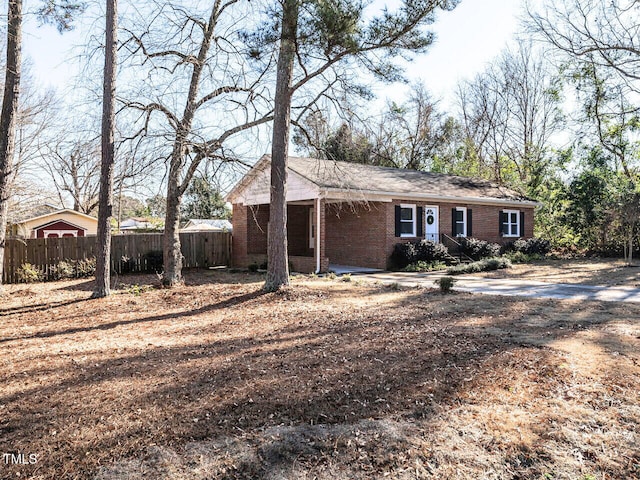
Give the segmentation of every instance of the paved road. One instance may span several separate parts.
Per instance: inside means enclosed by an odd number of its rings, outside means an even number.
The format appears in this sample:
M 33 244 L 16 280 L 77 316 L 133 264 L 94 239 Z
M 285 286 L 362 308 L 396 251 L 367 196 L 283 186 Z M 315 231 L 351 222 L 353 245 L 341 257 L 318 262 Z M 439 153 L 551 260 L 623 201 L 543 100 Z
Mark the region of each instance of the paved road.
M 456 276 L 457 281 L 454 286 L 455 290 L 486 294 L 543 298 L 590 300 L 622 302 L 635 302 L 640 303 L 640 288 L 616 286 L 597 286 L 570 284 L 555 284 L 528 280 L 506 279 L 492 279 L 468 276 Z M 370 281 L 379 281 L 385 283 L 396 283 L 407 286 L 421 285 L 427 287 L 434 287 L 434 280 L 443 276 L 442 273 L 383 272 L 382 272 L 366 274 L 358 277 Z

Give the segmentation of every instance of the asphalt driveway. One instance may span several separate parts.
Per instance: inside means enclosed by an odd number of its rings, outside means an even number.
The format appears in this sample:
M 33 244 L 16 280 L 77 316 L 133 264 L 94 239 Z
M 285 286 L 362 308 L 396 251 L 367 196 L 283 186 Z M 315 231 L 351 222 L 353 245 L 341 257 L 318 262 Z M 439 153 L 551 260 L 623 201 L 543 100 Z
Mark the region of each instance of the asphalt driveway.
M 640 303 L 640 288 L 601 285 L 597 286 L 555 283 L 547 283 L 538 281 L 509 279 L 493 279 L 468 276 L 456 276 L 455 290 L 484 294 L 544 298 L 609 301 L 614 302 L 633 302 Z M 369 281 L 376 281 L 388 284 L 395 283 L 406 286 L 415 286 L 434 287 L 434 280 L 446 275 L 438 272 L 423 273 L 405 272 L 377 272 L 368 274 L 358 275 L 359 278 Z

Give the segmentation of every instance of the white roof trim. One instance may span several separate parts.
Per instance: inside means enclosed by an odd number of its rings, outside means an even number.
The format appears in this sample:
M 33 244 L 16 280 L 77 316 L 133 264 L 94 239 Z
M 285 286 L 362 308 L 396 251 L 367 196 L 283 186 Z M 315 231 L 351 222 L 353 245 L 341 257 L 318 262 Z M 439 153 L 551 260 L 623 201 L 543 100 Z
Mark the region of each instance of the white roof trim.
M 519 200 L 501 199 L 485 197 L 447 196 L 422 193 L 406 193 L 382 191 L 366 191 L 358 190 L 350 191 L 345 189 L 333 188 L 326 188 L 321 191 L 321 195 L 326 198 L 331 198 L 333 194 L 338 193 L 340 197 L 344 198 L 346 193 L 347 198 L 351 197 L 354 201 L 360 198 L 372 201 L 376 200 L 384 202 L 389 202 L 395 199 L 414 199 L 421 200 L 460 203 L 500 205 L 527 206 L 534 207 L 543 205 L 538 202 L 527 200 Z
M 56 223 L 61 222 L 80 230 L 87 231 L 88 229 L 84 227 L 82 227 L 73 223 L 63 219 L 53 219 L 53 220 L 32 228 L 32 230 L 40 230 L 49 226 Z
M 256 163 L 243 177 L 234 187 L 229 193 L 226 197 L 226 201 L 227 201 L 233 204 L 235 199 L 241 195 L 241 194 L 249 185 L 266 164 L 270 162 L 270 155 L 264 154 Z

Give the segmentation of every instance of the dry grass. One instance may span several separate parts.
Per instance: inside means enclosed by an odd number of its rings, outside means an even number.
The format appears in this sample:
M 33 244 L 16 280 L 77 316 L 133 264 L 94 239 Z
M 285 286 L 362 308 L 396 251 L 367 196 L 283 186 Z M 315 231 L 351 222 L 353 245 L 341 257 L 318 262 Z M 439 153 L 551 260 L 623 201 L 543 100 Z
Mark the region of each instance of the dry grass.
M 583 479 L 640 478 L 638 426 L 640 419 L 640 306 L 566 301 L 559 302 L 463 294 L 443 296 L 433 290 L 399 290 L 335 281 L 299 281 L 282 293 L 262 294 L 260 277 L 215 272 L 188 274 L 186 286 L 172 290 L 128 288 L 108 299 L 89 300 L 89 283 L 67 282 L 11 287 L 0 308 L 0 382 L 0 453 L 38 454 L 35 465 L 0 465 L 0 478 L 72 479 L 332 478 Z M 154 281 L 150 277 L 129 277 L 125 281 L 139 285 Z
M 640 287 L 640 266 L 627 267 L 623 260 L 613 259 L 573 259 L 569 260 L 547 260 L 526 264 L 514 264 L 511 269 L 473 274 L 489 278 L 511 278 L 535 280 L 552 283 L 563 283 L 593 285 L 620 285 L 634 287 Z

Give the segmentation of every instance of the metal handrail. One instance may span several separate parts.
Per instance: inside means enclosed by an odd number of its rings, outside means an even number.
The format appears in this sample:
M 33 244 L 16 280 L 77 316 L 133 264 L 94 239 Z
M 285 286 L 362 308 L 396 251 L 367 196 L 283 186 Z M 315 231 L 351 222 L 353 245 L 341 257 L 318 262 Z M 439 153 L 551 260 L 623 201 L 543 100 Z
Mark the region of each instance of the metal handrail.
M 461 262 L 464 258 L 469 261 L 473 262 L 475 260 L 462 252 L 462 247 L 460 243 L 456 240 L 448 235 L 444 233 L 442 233 L 442 243 L 446 245 L 447 241 L 453 243 L 457 248 L 457 252 L 456 252 Z

